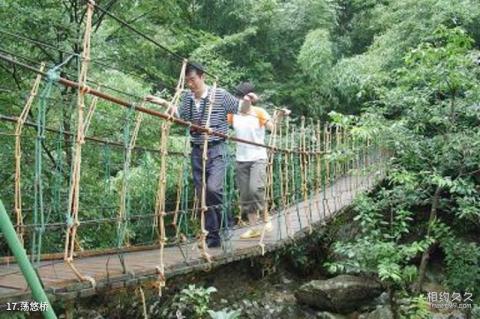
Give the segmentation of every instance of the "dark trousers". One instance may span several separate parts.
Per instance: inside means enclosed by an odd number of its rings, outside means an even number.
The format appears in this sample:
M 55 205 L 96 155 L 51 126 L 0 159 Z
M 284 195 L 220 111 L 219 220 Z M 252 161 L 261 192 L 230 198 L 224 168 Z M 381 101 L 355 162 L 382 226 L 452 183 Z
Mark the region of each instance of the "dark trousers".
M 226 144 L 222 142 L 208 148 L 207 152 L 206 173 L 206 205 L 210 207 L 206 210 L 205 219 L 205 228 L 208 232 L 207 239 L 214 241 L 220 240 L 219 231 L 222 221 L 225 226 L 225 221 L 222 220 L 222 209 L 224 189 L 224 182 L 226 166 Z M 201 146 L 193 146 L 191 154 L 193 179 L 198 198 L 201 198 L 202 190 L 202 173 L 203 165 L 202 161 L 203 151 L 203 145 Z M 218 207 L 211 207 L 209 206 L 216 205 Z M 227 212 L 227 220 L 229 219 Z M 201 199 L 199 203 L 201 206 Z

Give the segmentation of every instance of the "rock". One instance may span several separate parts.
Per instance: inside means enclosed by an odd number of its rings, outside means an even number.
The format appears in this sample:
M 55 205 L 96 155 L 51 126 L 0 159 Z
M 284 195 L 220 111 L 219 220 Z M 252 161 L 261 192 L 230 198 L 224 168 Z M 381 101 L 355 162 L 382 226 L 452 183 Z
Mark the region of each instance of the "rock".
M 321 312 L 317 313 L 317 318 L 320 319 L 347 319 L 347 317 L 343 315 L 339 314 L 336 314 L 328 312 Z
M 342 275 L 326 280 L 314 280 L 301 286 L 294 294 L 298 302 L 303 303 L 321 310 L 342 313 L 348 313 L 357 309 L 365 303 L 370 301 L 382 293 L 381 285 L 372 279 L 347 275 Z
M 357 318 L 359 319 L 393 319 L 393 314 L 391 310 L 390 306 L 379 306 L 379 307 L 370 313 L 362 314 Z
M 432 314 L 432 319 L 465 319 L 468 317 L 463 312 L 457 309 L 453 310 L 448 313 L 436 313 Z
M 282 277 L 282 283 L 286 285 L 290 284 L 291 282 L 292 284 L 292 280 L 289 279 L 285 277 Z

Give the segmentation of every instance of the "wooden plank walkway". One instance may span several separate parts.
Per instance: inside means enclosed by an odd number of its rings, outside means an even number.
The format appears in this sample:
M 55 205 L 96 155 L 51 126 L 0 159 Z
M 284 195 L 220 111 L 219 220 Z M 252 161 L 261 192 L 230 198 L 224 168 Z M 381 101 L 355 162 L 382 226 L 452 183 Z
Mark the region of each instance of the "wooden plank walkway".
M 159 248 L 141 251 L 129 252 L 124 253 L 124 257 L 127 273 L 123 274 L 121 264 L 117 255 L 103 255 L 90 257 L 76 258 L 74 264 L 83 275 L 87 275 L 95 279 L 97 285 L 93 288 L 90 282 L 79 282 L 71 269 L 62 260 L 44 261 L 39 264 L 38 272 L 50 298 L 58 300 L 67 300 L 94 295 L 98 292 L 128 286 L 135 286 L 147 281 L 157 278 L 156 268 L 159 264 Z M 313 225 L 324 224 L 343 208 L 349 205 L 357 194 L 366 190 L 373 184 L 374 176 L 380 176 L 378 172 L 368 176 L 346 176 L 338 178 L 335 183 L 309 200 L 290 207 L 280 214 L 272 216 L 273 231 L 265 232 L 264 245 L 265 252 L 275 250 L 291 241 L 293 237 L 297 238 L 307 235 L 309 230 L 308 223 L 309 219 Z M 196 243 L 192 243 L 175 246 L 166 247 L 164 253 L 165 268 L 166 278 L 194 271 L 206 269 L 238 260 L 263 254 L 258 239 L 240 240 L 240 234 L 244 232 L 246 228 L 237 228 L 232 231 L 232 239 L 222 248 L 208 249 L 209 253 L 212 257 L 212 264 L 208 264 L 201 256 Z M 0 265 L 0 305 L 10 301 L 31 300 L 30 291 L 17 264 L 13 263 L 8 265 Z M 288 226 L 291 236 L 287 236 L 287 224 L 285 220 L 289 220 Z

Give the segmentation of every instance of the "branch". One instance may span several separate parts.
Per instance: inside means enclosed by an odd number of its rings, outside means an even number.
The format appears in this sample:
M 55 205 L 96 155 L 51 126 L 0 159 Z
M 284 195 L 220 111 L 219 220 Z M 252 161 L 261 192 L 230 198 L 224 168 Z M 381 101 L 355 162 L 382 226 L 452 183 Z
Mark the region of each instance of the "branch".
M 0 67 L 3 69 L 12 76 L 14 80 L 16 85 L 20 90 L 22 89 L 20 81 L 16 76 L 15 68 L 14 66 L 14 71 L 12 71 L 4 66 L 0 64 Z
M 126 20 L 127 24 L 131 24 L 135 22 L 149 14 L 150 14 L 150 12 L 146 12 L 128 21 L 127 22 Z M 118 28 L 113 31 L 107 36 L 106 41 L 107 42 L 112 39 L 113 35 L 119 31 L 126 26 L 123 25 L 123 24 L 118 27 Z
M 40 45 L 35 43 L 35 47 L 36 47 L 42 51 L 52 63 L 55 63 L 56 60 L 55 59 L 51 54 Z
M 96 32 L 100 26 L 106 15 L 105 11 L 104 13 L 103 11 L 98 18 L 92 25 L 96 27 L 95 28 L 93 32 Z M 113 6 L 116 2 L 118 0 L 111 0 L 110 3 L 107 4 L 104 9 L 107 11 L 109 11 Z
M 417 281 L 414 289 L 416 292 L 420 292 L 422 288 L 426 273 L 426 270 L 430 256 L 433 245 L 432 245 L 423 252 L 419 269 L 419 273 Z M 433 223 L 437 217 L 437 212 L 439 204 L 440 195 L 442 188 L 438 185 L 432 198 L 432 204 L 428 224 L 427 237 L 431 236 L 432 226 Z

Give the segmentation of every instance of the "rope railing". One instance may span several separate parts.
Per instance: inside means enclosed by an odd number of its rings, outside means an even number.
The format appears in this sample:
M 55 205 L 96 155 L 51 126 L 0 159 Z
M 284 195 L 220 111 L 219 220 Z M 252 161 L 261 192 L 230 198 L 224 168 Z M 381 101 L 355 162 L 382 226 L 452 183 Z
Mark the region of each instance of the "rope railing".
M 30 38 L 23 35 L 0 28 L 0 33 L 11 37 L 17 40 L 21 40 L 27 42 L 65 54 L 74 56 L 79 59 L 82 59 L 81 53 L 78 53 L 71 50 L 66 50 L 45 42 Z M 125 70 L 116 67 L 111 64 L 107 64 L 105 59 L 91 58 L 90 60 L 92 64 L 98 65 L 110 70 L 115 70 L 123 73 L 124 74 L 128 75 L 140 80 L 145 81 L 145 79 L 138 75 L 130 72 L 125 72 Z M 174 89 L 172 86 L 162 83 L 163 86 L 173 91 Z M 41 64 L 30 59 L 30 63 L 35 63 L 39 65 Z M 19 58 L 28 59 L 20 56 L 16 54 Z M 8 54 L 13 54 L 3 49 Z M 108 60 L 109 62 L 113 62 L 113 60 Z
M 58 82 L 59 83 L 65 86 L 75 88 L 85 92 L 85 94 L 96 96 L 102 99 L 113 103 L 116 105 L 128 108 L 132 108 L 140 112 L 159 118 L 166 120 L 169 120 L 169 115 L 155 110 L 133 104 L 120 98 L 109 95 L 95 89 L 93 89 L 84 84 L 80 84 L 74 81 L 59 77 Z M 223 139 L 265 148 L 277 152 L 301 154 L 304 153 L 295 147 L 288 149 L 277 147 L 271 147 L 265 144 L 257 143 L 218 132 L 209 129 L 178 118 L 171 118 L 171 121 L 177 124 L 185 127 L 189 127 L 201 133 L 205 133 L 223 138 Z M 25 68 L 33 72 L 46 76 L 46 73 L 28 65 L 11 59 L 4 55 L 0 54 L 0 59 L 5 61 Z M 307 151 L 306 154 L 316 154 L 316 151 Z

